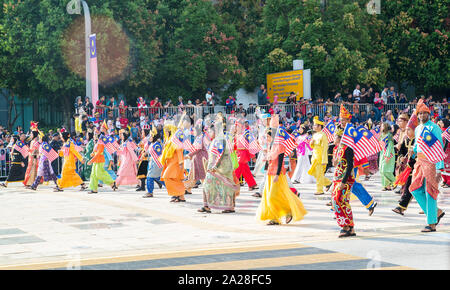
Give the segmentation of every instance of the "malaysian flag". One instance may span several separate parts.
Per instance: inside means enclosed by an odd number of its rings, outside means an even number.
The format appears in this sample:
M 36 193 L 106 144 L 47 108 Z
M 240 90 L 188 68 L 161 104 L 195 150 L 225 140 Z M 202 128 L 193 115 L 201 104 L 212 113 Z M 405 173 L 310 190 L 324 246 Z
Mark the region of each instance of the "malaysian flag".
M 59 157 L 56 151 L 51 148 L 47 142 L 43 142 L 40 148 L 40 153 L 44 155 L 49 161 L 50 163 Z
M 334 140 L 334 132 L 335 134 L 336 127 L 333 121 L 330 121 L 325 127 L 323 130 L 323 131 L 326 135 L 329 143 L 332 143 Z
M 250 135 L 249 138 L 249 143 L 250 141 L 249 148 L 249 152 L 254 155 L 262 150 L 262 148 L 257 139 L 252 135 Z
M 225 148 L 224 149 L 223 139 L 217 139 L 219 140 L 214 140 L 212 144 L 211 153 L 215 155 L 217 157 L 216 162 L 214 166 L 218 165 L 217 164 L 224 152 Z
M 248 150 L 249 149 L 250 141 L 250 134 L 249 130 L 246 130 L 239 136 L 238 141 L 241 145 L 243 147 Z
M 297 146 L 295 141 L 294 136 L 290 135 L 284 128 L 280 127 L 279 127 L 276 134 L 274 141 L 274 145 L 279 144 L 283 145 L 285 149 L 285 155 L 290 155 L 296 146 Z
M 446 155 L 440 142 L 432 133 L 428 128 L 424 127 L 423 131 L 417 141 L 419 148 L 425 155 L 430 162 L 435 163 L 439 162 L 445 159 Z
M 193 148 L 194 146 L 195 151 L 202 149 L 202 143 L 203 135 L 199 135 L 201 136 L 197 136 L 194 141 Z
M 365 157 L 375 154 L 381 151 L 383 149 L 382 148 L 378 140 L 374 137 L 372 133 L 368 131 L 365 127 L 361 126 L 360 126 L 356 129 L 358 132 L 360 137 L 358 141 L 355 143 L 355 147 L 357 147 L 361 149 L 357 151 L 361 151 L 363 152 Z
M 102 135 L 99 139 L 99 143 L 103 143 L 107 151 L 111 154 L 113 154 L 115 152 L 115 148 L 113 144 L 111 143 L 109 138 L 106 136 Z
M 393 138 L 398 144 L 400 135 L 400 130 L 397 130 L 397 132 L 393 137 Z
M 90 74 L 91 84 L 92 104 L 95 106 L 97 102 L 98 98 L 98 76 L 97 59 L 96 40 L 96 36 L 97 35 L 93 34 L 89 36 L 90 46 Z
M 380 133 L 380 127 L 378 126 L 373 129 L 369 131 L 374 135 L 376 139 L 379 139 L 381 131 Z
M 132 151 L 136 150 L 137 148 L 137 146 L 134 141 L 130 138 L 127 142 L 127 147 Z M 117 144 L 117 141 L 113 141 L 116 142 Z
M 163 168 L 163 166 L 159 159 L 162 153 L 162 146 L 160 142 L 157 142 L 152 145 L 154 146 L 149 146 L 149 152 L 156 164 L 159 168 Z
M 182 130 L 178 130 L 173 137 L 172 140 L 175 145 L 181 149 L 184 149 L 190 152 L 195 152 L 195 149 L 192 144 L 188 139 L 186 135 L 184 134 Z
M 26 144 L 21 141 L 17 141 L 13 148 L 14 149 L 21 153 L 24 158 L 26 158 L 29 154 L 29 148 Z
M 353 149 L 355 149 L 354 148 L 355 143 L 354 138 L 359 136 L 356 130 L 351 123 L 347 123 L 346 127 L 345 127 L 343 135 L 341 141 L 343 144 L 348 146 Z
M 114 136 L 110 136 L 109 135 L 108 140 L 112 145 L 114 147 L 115 151 L 119 150 L 120 146 L 117 141 L 117 140 Z
M 450 127 L 449 127 L 443 132 L 442 137 L 442 138 L 450 142 Z

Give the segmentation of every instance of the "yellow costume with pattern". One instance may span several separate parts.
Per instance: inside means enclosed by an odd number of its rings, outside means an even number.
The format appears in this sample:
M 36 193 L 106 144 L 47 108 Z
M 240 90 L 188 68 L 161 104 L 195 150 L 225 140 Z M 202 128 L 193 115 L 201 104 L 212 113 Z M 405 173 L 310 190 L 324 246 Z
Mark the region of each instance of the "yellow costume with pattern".
M 313 153 L 311 161 L 311 167 L 308 172 L 308 174 L 314 176 L 317 182 L 317 193 L 324 193 L 323 187 L 331 185 L 331 181 L 325 177 L 325 173 L 326 165 L 328 162 L 328 141 L 325 132 L 318 132 L 313 135 L 310 146 L 313 150 Z

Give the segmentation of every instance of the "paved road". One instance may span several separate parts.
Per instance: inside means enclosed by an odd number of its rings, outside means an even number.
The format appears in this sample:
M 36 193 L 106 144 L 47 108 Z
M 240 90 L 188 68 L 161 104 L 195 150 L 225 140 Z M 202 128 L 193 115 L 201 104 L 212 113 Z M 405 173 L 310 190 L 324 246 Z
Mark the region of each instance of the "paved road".
M 425 216 L 420 214 L 418 204 L 413 200 L 404 217 L 391 212 L 400 197 L 393 192 L 381 192 L 380 177 L 375 175 L 371 181 L 362 181 L 368 191 L 375 196 L 378 205 L 373 216 L 369 217 L 365 208 L 356 199 L 351 202 L 353 208 L 357 237 L 337 239 L 339 229 L 327 204 L 331 195 L 314 196 L 315 188 L 314 184 L 296 185 L 308 213 L 302 221 L 280 226 L 269 226 L 255 220 L 255 212 L 259 202 L 245 186 L 237 200 L 236 214 L 204 214 L 196 212 L 202 205 L 201 188 L 194 190 L 193 194 L 187 196 L 188 203 L 169 204 L 169 198 L 164 190 L 157 189 L 154 198 L 146 199 L 132 187 L 124 187 L 115 192 L 108 188 L 100 188 L 100 194 L 90 195 L 77 189 L 68 189 L 63 192 L 53 192 L 51 186 L 42 185 L 36 192 L 24 189 L 20 184 L 12 184 L 6 189 L 0 188 L 0 269 L 218 269 L 450 269 L 450 190 L 443 188 L 437 204 L 448 213 L 441 221 L 437 232 L 425 234 L 420 232 L 425 224 Z

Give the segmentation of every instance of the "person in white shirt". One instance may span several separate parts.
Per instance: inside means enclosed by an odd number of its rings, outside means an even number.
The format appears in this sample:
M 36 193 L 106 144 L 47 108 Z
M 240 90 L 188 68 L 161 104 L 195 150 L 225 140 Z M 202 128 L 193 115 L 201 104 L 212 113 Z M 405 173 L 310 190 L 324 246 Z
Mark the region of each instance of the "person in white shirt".
M 361 94 L 360 89 L 360 85 L 358 84 L 353 92 L 353 96 L 356 100 L 357 97 L 359 99 Z

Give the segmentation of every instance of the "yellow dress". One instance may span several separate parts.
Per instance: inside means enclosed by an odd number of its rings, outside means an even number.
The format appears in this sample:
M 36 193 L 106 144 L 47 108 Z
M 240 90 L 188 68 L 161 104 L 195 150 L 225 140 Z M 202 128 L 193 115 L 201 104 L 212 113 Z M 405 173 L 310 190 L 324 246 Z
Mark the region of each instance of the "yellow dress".
M 80 176 L 76 172 L 76 159 L 83 160 L 83 158 L 79 152 L 77 152 L 72 142 L 67 141 L 63 148 L 68 146 L 70 144 L 68 156 L 65 156 L 62 170 L 61 177 L 58 181 L 58 185 L 60 188 L 75 187 L 84 183 Z
M 331 184 L 331 181 L 325 177 L 325 173 L 326 165 L 322 165 L 328 163 L 328 140 L 324 132 L 318 132 L 313 135 L 312 141 L 310 145 L 313 150 L 313 153 L 311 161 L 311 167 L 308 172 L 308 174 L 314 176 L 317 182 L 316 187 L 317 185 L 317 193 L 322 193 L 324 192 L 323 188 Z
M 307 213 L 300 198 L 292 192 L 289 187 L 285 172 L 285 168 L 283 167 L 277 182 L 272 182 L 276 175 L 276 170 L 278 162 L 277 158 L 274 158 L 269 164 L 268 173 L 261 201 L 256 214 L 257 219 L 263 221 L 272 220 L 281 223 L 281 218 L 291 215 L 294 221 L 302 220 Z

